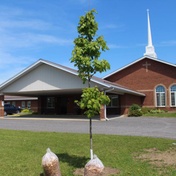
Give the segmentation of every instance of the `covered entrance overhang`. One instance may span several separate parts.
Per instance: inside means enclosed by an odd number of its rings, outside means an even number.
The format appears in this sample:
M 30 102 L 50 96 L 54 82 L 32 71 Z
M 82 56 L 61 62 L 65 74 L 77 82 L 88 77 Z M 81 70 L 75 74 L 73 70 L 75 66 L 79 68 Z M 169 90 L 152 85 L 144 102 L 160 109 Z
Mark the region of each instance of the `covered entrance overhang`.
M 19 96 L 38 97 L 38 111 L 42 113 L 47 113 L 48 109 L 52 110 L 53 103 L 57 112 L 55 113 L 63 113 L 74 114 L 74 100 L 80 97 L 81 93 L 82 93 L 82 89 L 87 87 L 87 84 L 83 84 L 81 79 L 79 78 L 76 70 L 60 65 L 44 60 L 40 60 L 35 63 L 1 85 L 0 86 L 0 116 L 3 116 L 3 109 L 4 95 Z M 128 94 L 133 95 L 139 97 L 144 97 L 145 95 L 139 92 L 131 90 L 125 87 L 109 82 L 97 77 L 93 77 L 91 80 L 91 87 L 97 86 L 99 89 L 112 97 L 112 101 L 116 99 L 116 104 L 117 102 L 117 97 L 124 96 L 122 95 Z M 100 113 L 100 117 L 104 120 L 107 116 L 108 108 L 110 109 L 110 107 L 103 106 Z M 118 106 L 120 109 L 121 103 L 119 102 Z M 56 109 L 60 106 L 60 110 Z

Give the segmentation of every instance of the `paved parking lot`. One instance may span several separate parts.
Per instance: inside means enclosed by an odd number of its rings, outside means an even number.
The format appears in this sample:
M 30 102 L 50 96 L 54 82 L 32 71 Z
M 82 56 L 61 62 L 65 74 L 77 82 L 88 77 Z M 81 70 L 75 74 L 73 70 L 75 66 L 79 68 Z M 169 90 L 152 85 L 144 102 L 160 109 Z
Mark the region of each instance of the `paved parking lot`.
M 114 118 L 108 121 L 104 121 L 94 120 L 93 123 L 93 134 L 106 134 L 121 135 L 142 136 L 159 137 L 176 139 L 176 118 L 170 118 L 138 117 L 126 117 L 121 118 Z M 0 118 L 0 129 L 26 130 L 35 131 L 40 131 L 59 132 L 82 133 L 89 133 L 89 120 L 85 118 L 86 119 L 64 119 L 58 118 L 60 119 L 54 118 L 12 118 L 6 117 L 4 118 Z

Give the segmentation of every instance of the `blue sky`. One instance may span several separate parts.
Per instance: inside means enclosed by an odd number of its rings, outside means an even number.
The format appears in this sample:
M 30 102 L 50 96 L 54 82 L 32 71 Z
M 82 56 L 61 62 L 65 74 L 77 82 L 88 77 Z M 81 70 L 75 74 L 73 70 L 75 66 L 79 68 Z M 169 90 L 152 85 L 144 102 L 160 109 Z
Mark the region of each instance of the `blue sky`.
M 70 63 L 71 53 L 74 47 L 73 40 L 78 36 L 77 29 L 80 16 L 85 15 L 86 12 L 94 8 L 99 13 L 95 15 L 99 28 L 97 35 L 103 35 L 110 49 L 101 55 L 100 59 L 107 59 L 111 66 L 112 69 L 102 74 L 97 74 L 97 76 L 102 77 L 142 57 L 145 52 L 145 47 L 147 44 L 147 15 L 146 10 L 149 9 L 153 43 L 158 59 L 174 64 L 176 63 L 176 0 L 170 0 L 164 1 L 158 0 L 64 0 L 0 0 L 0 83 L 2 83 L 32 64 L 41 58 L 70 67 L 74 65 Z

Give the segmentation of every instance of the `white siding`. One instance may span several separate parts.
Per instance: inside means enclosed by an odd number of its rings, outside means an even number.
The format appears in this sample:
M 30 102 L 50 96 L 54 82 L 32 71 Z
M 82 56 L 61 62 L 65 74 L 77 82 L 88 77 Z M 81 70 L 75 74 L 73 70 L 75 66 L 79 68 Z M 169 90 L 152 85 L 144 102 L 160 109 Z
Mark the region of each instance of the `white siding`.
M 44 64 L 41 65 L 34 69 L 30 72 L 17 80 L 3 90 L 3 92 L 15 92 L 42 91 L 47 91 L 67 89 L 77 89 L 85 87 L 87 87 L 87 84 L 83 85 L 82 80 L 77 76 L 72 74 L 65 71 L 60 70 L 51 66 Z

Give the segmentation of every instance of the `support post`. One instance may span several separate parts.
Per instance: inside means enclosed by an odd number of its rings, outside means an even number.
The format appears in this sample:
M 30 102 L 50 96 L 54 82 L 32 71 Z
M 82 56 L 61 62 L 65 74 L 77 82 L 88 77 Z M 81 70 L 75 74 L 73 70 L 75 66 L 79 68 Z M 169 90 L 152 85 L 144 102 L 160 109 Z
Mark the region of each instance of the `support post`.
M 0 117 L 4 117 L 4 95 L 0 95 Z
M 103 105 L 101 105 L 100 114 L 100 120 L 105 120 L 105 106 Z

